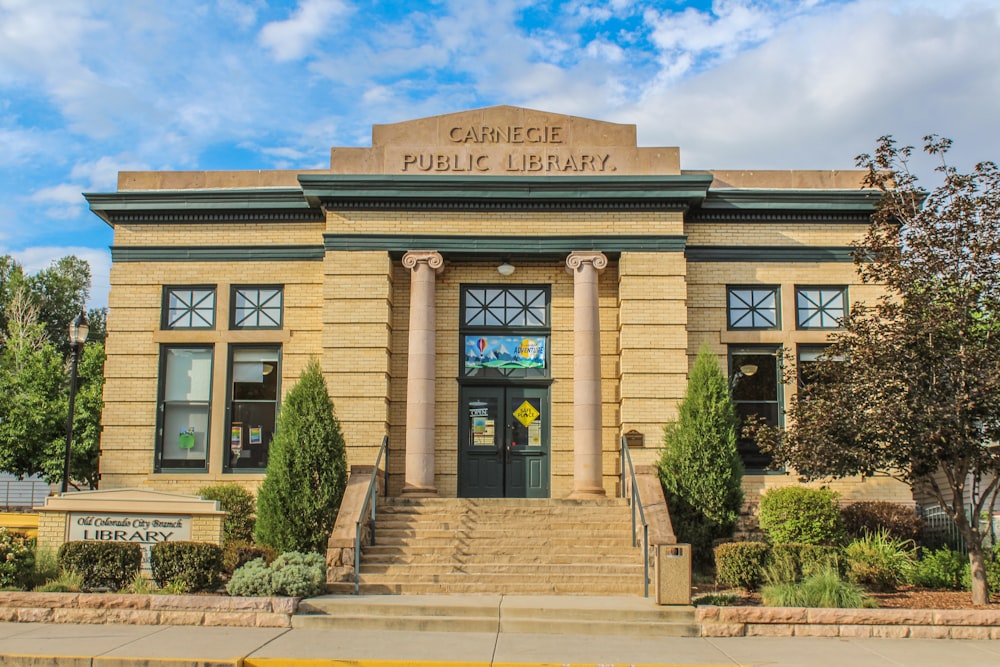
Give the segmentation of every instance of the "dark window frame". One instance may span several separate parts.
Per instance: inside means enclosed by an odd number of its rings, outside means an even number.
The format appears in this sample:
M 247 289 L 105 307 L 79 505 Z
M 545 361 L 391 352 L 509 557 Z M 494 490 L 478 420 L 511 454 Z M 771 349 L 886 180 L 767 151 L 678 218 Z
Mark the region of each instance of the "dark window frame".
M 459 378 L 464 382 L 488 381 L 494 382 L 516 381 L 520 383 L 535 381 L 551 382 L 552 351 L 550 344 L 552 339 L 551 318 L 551 284 L 518 284 L 464 283 L 460 285 L 458 360 Z M 484 336 L 522 335 L 545 339 L 545 368 L 511 369 L 484 369 L 492 372 L 468 374 L 465 367 L 465 346 L 466 336 Z M 466 316 L 469 294 L 473 290 L 499 290 L 509 292 L 515 290 L 537 290 L 545 300 L 544 313 L 545 324 L 537 325 L 469 324 Z
M 155 443 L 154 454 L 154 473 L 168 472 L 203 473 L 208 471 L 212 450 L 211 440 L 213 407 L 212 399 L 216 357 L 214 344 L 161 344 L 159 352 Z M 208 396 L 208 401 L 194 401 L 176 402 L 177 404 L 196 405 L 204 404 L 207 408 L 207 423 L 205 435 L 205 458 L 199 465 L 196 461 L 173 459 L 164 459 L 164 452 L 167 402 L 166 400 L 167 362 L 170 350 L 176 349 L 206 350 L 210 352 L 210 362 Z
M 781 329 L 781 286 L 773 284 L 727 285 L 725 298 L 726 304 L 726 312 L 727 330 L 736 331 L 765 331 Z M 769 292 L 774 297 L 774 322 L 766 326 L 759 326 L 752 324 L 756 314 L 760 312 L 757 308 L 758 301 L 755 292 Z M 747 314 L 740 318 L 740 322 L 746 317 L 750 317 L 751 325 L 747 326 L 734 321 L 732 301 L 733 293 L 740 291 L 751 291 L 750 304 L 742 299 L 746 304 L 746 308 L 741 308 L 737 310 L 746 310 Z
M 161 307 L 161 318 L 160 329 L 165 330 L 212 330 L 216 329 L 218 318 L 217 312 L 218 306 L 218 292 L 217 285 L 211 284 L 201 284 L 197 285 L 163 285 Z M 212 317 L 211 324 L 199 326 L 186 326 L 171 324 L 170 311 L 170 295 L 183 291 L 192 292 L 199 291 L 207 291 L 211 293 L 212 301 L 211 311 Z M 198 310 L 192 302 L 186 312 L 191 314 L 192 319 Z M 197 315 L 203 319 L 202 315 Z
M 240 285 L 232 285 L 230 289 L 229 326 L 230 330 L 281 330 L 284 326 L 285 285 L 281 284 L 242 284 Z M 258 324 L 254 325 L 241 324 L 237 322 L 237 299 L 240 292 L 258 291 L 258 299 L 254 304 L 253 312 L 256 313 Z M 278 320 L 276 324 L 259 325 L 260 318 L 263 316 L 273 320 L 265 311 L 266 300 L 263 304 L 260 300 L 260 292 L 266 290 L 274 290 L 280 298 L 280 303 L 278 307 Z
M 844 285 L 795 285 L 795 313 L 796 329 L 801 330 L 820 330 L 833 331 L 843 329 L 843 321 L 849 314 L 848 286 Z M 821 322 L 827 316 L 836 318 L 827 311 L 822 294 L 826 291 L 835 291 L 839 292 L 842 316 L 836 325 L 831 326 L 821 325 L 810 325 L 803 323 L 803 312 L 806 310 L 800 307 L 800 294 L 812 290 L 819 291 L 818 302 L 815 307 L 807 310 L 813 313 L 808 319 L 812 319 L 818 316 Z
M 274 434 L 277 429 L 277 423 L 281 400 L 281 376 L 283 360 L 283 346 L 279 343 L 242 343 L 228 345 L 226 376 L 225 428 L 223 446 L 223 474 L 262 474 L 266 472 L 266 464 Z M 262 465 L 242 467 L 232 464 L 231 436 L 232 432 L 234 399 L 233 395 L 234 383 L 234 362 L 237 350 L 259 350 L 261 349 L 274 350 L 276 354 L 276 365 L 273 371 L 276 379 L 275 396 L 273 400 L 256 400 L 240 399 L 241 403 L 274 403 L 274 430 L 271 434 L 271 438 L 266 444 L 267 455 Z M 247 436 L 249 445 L 249 434 Z
M 775 344 L 730 344 L 727 350 L 727 365 L 730 390 L 734 406 L 740 419 L 740 430 L 744 423 L 743 416 L 746 411 L 741 406 L 773 406 L 775 414 L 775 426 L 784 426 L 784 394 L 782 372 L 782 346 Z M 774 399 L 737 399 L 737 384 L 742 373 L 735 363 L 735 358 L 741 356 L 766 356 L 774 359 Z M 758 474 L 779 473 L 783 471 L 768 468 L 769 462 L 765 462 L 761 465 L 748 465 L 747 457 L 755 457 L 762 462 L 769 457 L 757 451 L 750 451 L 756 444 L 743 437 L 742 432 L 737 432 L 737 440 L 745 470 L 750 474 Z

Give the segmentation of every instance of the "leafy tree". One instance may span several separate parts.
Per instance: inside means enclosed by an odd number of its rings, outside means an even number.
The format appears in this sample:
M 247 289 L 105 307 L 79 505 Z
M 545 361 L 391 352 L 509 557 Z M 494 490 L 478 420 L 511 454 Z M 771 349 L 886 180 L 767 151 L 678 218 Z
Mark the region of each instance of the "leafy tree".
M 276 431 L 271 443 L 266 476 L 258 492 L 257 507 L 256 540 L 280 551 L 320 552 L 325 549 L 328 537 L 333 527 L 346 484 L 346 461 L 344 441 L 318 361 L 312 359 L 283 401 Z
M 736 447 L 738 423 L 727 380 L 719 366 L 718 358 L 706 347 L 701 348 L 690 375 L 685 395 L 679 406 L 679 420 L 666 426 L 664 436 L 664 447 L 658 465 L 674 530 L 681 540 L 692 544 L 694 557 L 700 562 L 710 562 L 713 539 L 731 536 L 743 501 L 741 486 L 743 469 Z
M 64 452 L 67 417 L 66 408 L 61 404 L 66 380 L 63 358 L 46 338 L 43 325 L 37 321 L 38 310 L 28 296 L 24 286 L 16 288 L 6 309 L 7 327 L 4 337 L 4 346 L 0 359 L 0 469 L 22 477 L 40 472 L 41 459 L 61 441 Z
M 994 500 L 1000 475 L 1000 448 L 992 444 L 1000 437 L 1000 172 L 993 162 L 978 163 L 970 173 L 960 173 L 946 160 L 951 141 L 933 136 L 925 137 L 925 152 L 940 159 L 940 184 L 926 193 L 907 167 L 913 148 L 899 147 L 891 137 L 881 137 L 875 154 L 858 156 L 858 164 L 868 170 L 866 185 L 882 193 L 866 237 L 856 248 L 856 262 L 863 282 L 885 286 L 884 296 L 870 305 L 857 304 L 807 385 L 791 403 L 787 430 L 763 429 L 758 440 L 774 453 L 776 462 L 792 465 L 805 479 L 882 474 L 925 488 L 947 509 L 969 547 L 973 603 L 986 604 L 989 600 L 981 532 L 977 518 Z M 971 498 L 971 518 L 966 512 L 966 498 Z
M 88 262 L 72 257 L 62 258 L 34 276 L 25 276 L 22 267 L 8 255 L 0 257 L 0 436 L 0 469 L 22 476 L 41 474 L 50 482 L 61 482 L 64 468 L 71 351 L 67 333 L 69 321 L 79 313 L 89 293 L 90 275 Z M 90 312 L 91 335 L 79 362 L 70 478 L 94 489 L 97 485 L 103 385 L 103 336 L 106 310 L 93 308 Z

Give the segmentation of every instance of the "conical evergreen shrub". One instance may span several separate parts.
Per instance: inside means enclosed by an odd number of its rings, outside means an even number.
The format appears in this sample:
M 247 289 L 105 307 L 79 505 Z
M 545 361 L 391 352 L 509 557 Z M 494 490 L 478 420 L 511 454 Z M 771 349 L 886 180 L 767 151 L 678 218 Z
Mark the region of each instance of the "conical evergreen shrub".
M 345 444 L 318 361 L 312 359 L 303 371 L 297 383 L 286 395 L 279 414 L 276 432 L 271 443 L 266 476 L 258 492 L 257 505 L 256 540 L 279 551 L 323 552 L 335 522 L 346 484 L 346 467 Z
M 664 445 L 658 465 L 674 531 L 680 541 L 692 544 L 694 562 L 701 564 L 711 563 L 713 540 L 732 536 L 743 500 L 741 485 L 743 468 L 736 446 L 739 423 L 732 401 L 727 380 L 720 367 L 716 356 L 705 345 L 700 351 L 690 374 L 685 396 L 679 406 L 678 420 L 665 426 Z

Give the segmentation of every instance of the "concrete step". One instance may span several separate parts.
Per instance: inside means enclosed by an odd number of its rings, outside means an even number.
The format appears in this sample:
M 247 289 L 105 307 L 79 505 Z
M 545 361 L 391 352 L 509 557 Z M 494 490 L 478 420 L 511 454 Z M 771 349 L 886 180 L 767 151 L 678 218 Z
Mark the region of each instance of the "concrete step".
M 589 596 L 640 596 L 644 593 L 640 576 L 633 580 L 618 579 L 611 581 L 573 583 L 568 581 L 548 582 L 521 581 L 501 583 L 495 581 L 439 582 L 411 582 L 403 580 L 373 582 L 361 575 L 360 590 L 362 595 L 386 595 L 390 596 L 405 595 L 548 595 Z M 354 595 L 354 582 L 327 583 L 327 593 L 341 595 Z
M 468 563 L 406 563 L 376 564 L 365 561 L 360 572 L 365 575 L 406 576 L 408 580 L 429 575 L 457 574 L 474 576 L 503 574 L 524 577 L 527 571 L 534 578 L 542 578 L 565 577 L 569 571 L 575 576 L 592 576 L 613 575 L 630 576 L 634 574 L 641 578 L 642 563 L 587 563 L 528 565 L 509 563 L 472 562 Z
M 633 548 L 627 551 L 611 553 L 605 550 L 580 550 L 563 553 L 540 553 L 528 551 L 501 552 L 487 553 L 480 551 L 468 553 L 453 549 L 449 551 L 428 549 L 419 547 L 404 549 L 388 547 L 378 552 L 363 550 L 363 565 L 411 565 L 501 564 L 507 566 L 533 567 L 550 566 L 575 566 L 579 564 L 620 564 L 641 563 L 641 551 Z M 368 549 L 382 549 L 376 546 Z
M 693 607 L 659 607 L 647 599 L 631 596 L 561 598 L 535 595 L 445 595 L 349 596 L 329 595 L 303 600 L 292 620 L 292 628 L 343 628 L 377 630 L 411 630 L 465 632 L 496 632 L 546 634 L 623 635 L 637 637 L 698 636 L 700 632 Z
M 482 548 L 487 549 L 499 546 L 508 546 L 515 549 L 536 549 L 542 547 L 553 547 L 567 550 L 586 544 L 595 547 L 604 547 L 612 549 L 631 545 L 631 540 L 618 537 L 594 537 L 578 535 L 574 537 L 551 537 L 547 535 L 525 536 L 495 536 L 472 534 L 461 535 L 453 532 L 445 532 L 438 534 L 416 534 L 401 532 L 384 534 L 376 529 L 376 544 L 387 546 L 405 546 L 409 545 L 442 546 L 461 544 L 469 548 Z

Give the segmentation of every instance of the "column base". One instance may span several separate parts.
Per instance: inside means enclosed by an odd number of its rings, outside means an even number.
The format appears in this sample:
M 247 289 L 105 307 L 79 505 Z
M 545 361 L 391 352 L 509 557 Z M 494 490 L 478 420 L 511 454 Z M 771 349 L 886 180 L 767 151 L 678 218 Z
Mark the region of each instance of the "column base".
M 406 484 L 405 484 L 401 492 L 401 496 L 409 498 L 438 497 L 439 495 L 437 489 L 433 487 L 422 487 Z
M 568 497 L 570 499 L 588 499 L 607 498 L 607 493 L 603 487 L 586 487 L 584 488 L 574 489 Z

